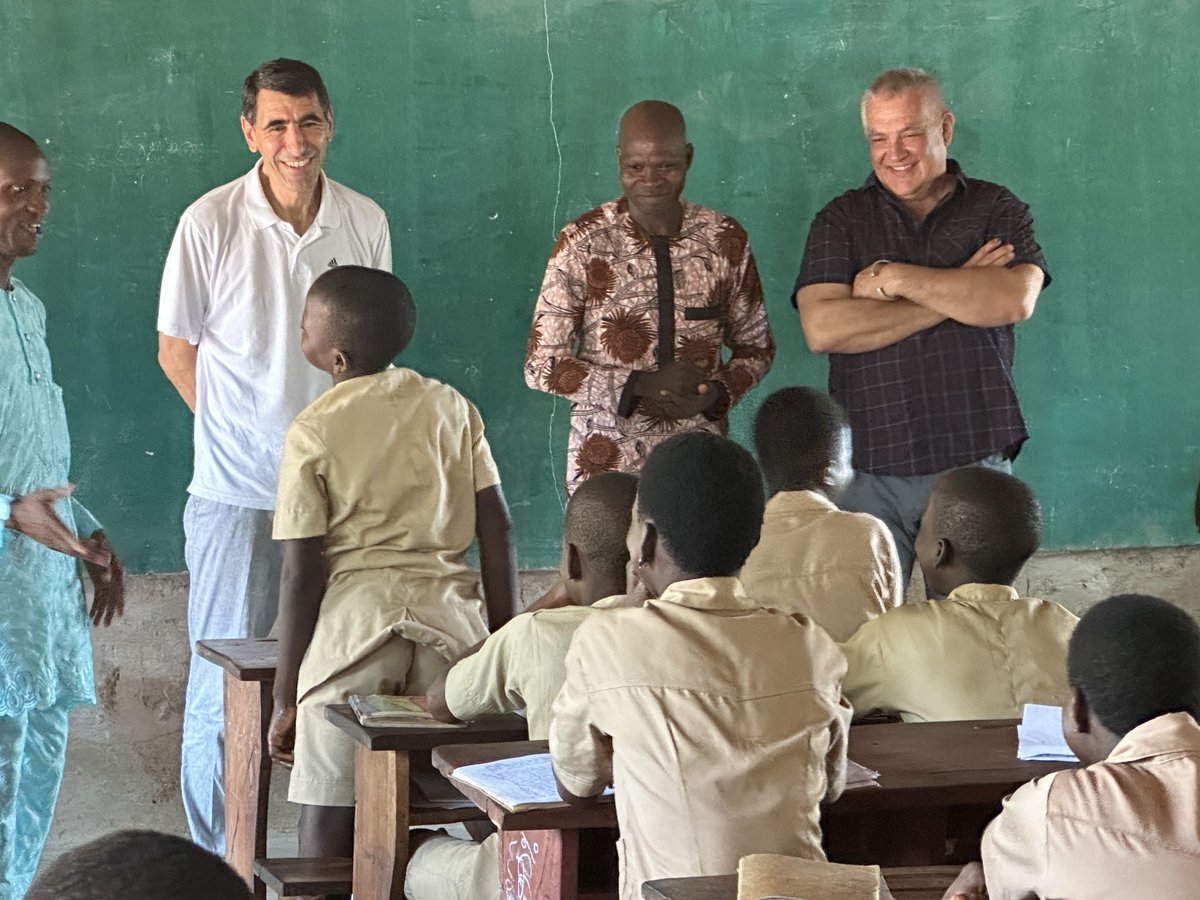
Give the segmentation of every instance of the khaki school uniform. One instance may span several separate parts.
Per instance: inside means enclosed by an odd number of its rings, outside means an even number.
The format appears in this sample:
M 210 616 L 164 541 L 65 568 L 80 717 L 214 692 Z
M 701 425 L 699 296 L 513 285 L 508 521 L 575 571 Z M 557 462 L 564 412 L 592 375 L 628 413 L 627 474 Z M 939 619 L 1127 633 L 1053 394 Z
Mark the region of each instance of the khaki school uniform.
M 875 710 L 897 711 L 905 722 L 1020 718 L 1025 703 L 1061 705 L 1069 699 L 1066 677 L 1066 648 L 1078 618 L 1060 605 L 1047 601 L 1019 598 L 1015 589 L 1001 585 L 967 584 L 956 589 L 944 600 L 903 605 L 864 624 L 842 647 L 849 666 L 842 690 L 858 715 Z
M 620 825 L 621 900 L 638 899 L 642 882 L 654 878 L 732 873 L 747 852 L 775 852 L 823 860 L 818 803 L 839 796 L 844 786 L 849 710 L 839 699 L 845 664 L 835 644 L 811 621 L 760 607 L 735 578 L 705 578 L 677 583 L 641 608 L 616 609 L 589 617 L 578 630 L 567 656 L 565 682 L 554 706 L 549 746 L 559 780 L 571 792 L 587 797 L 614 783 Z
M 884 523 L 870 514 L 845 512 L 815 490 L 777 493 L 767 502 L 760 541 L 750 556 L 740 576 L 748 594 L 764 604 L 788 612 L 804 613 L 825 629 L 835 641 L 846 641 L 862 623 L 903 603 L 903 581 L 894 540 Z
M 1127 733 L 1106 760 L 1085 768 L 1058 772 L 1023 785 L 1010 797 L 983 837 L 982 856 L 989 897 L 995 900 L 1019 900 L 1028 896 L 1082 900 L 1128 900 L 1132 898 L 1187 900 L 1200 896 L 1200 727 L 1187 713 L 1172 713 L 1150 720 Z
M 618 595 L 587 606 L 566 606 L 517 615 L 491 636 L 475 654 L 456 663 L 445 678 L 446 705 L 455 716 L 464 721 L 525 709 L 530 739 L 539 740 L 548 736 L 552 704 L 563 683 L 565 658 L 576 629 L 595 611 L 617 606 L 626 599 Z M 498 845 L 495 834 L 480 843 L 442 835 L 424 841 L 411 858 L 406 872 L 405 893 L 408 900 L 486 900 L 499 896 Z
M 284 446 L 274 530 L 275 540 L 323 536 L 328 579 L 314 634 L 299 671 L 295 758 L 289 797 L 293 802 L 335 806 L 354 805 L 353 740 L 322 718 L 325 705 L 344 701 L 352 693 L 422 693 L 446 661 L 486 635 L 477 575 L 467 567 L 465 556 L 475 536 L 475 494 L 500 482 L 477 410 L 453 388 L 401 367 L 337 384 L 300 414 L 289 429 Z

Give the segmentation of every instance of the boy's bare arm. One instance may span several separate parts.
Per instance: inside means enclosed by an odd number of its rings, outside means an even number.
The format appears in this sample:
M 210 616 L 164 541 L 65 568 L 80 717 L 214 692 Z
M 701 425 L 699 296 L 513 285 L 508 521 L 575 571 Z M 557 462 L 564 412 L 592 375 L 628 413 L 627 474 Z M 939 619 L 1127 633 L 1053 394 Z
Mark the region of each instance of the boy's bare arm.
M 479 542 L 481 577 L 490 631 L 495 632 L 511 618 L 517 592 L 515 551 L 512 540 L 512 523 L 500 484 L 476 492 L 476 535 Z
M 279 654 L 273 690 L 274 708 L 269 737 L 271 756 L 279 762 L 290 765 L 294 743 L 295 709 L 297 702 L 298 671 L 313 635 L 326 584 L 325 562 L 323 554 L 324 536 L 284 541 L 277 627 L 279 643 Z

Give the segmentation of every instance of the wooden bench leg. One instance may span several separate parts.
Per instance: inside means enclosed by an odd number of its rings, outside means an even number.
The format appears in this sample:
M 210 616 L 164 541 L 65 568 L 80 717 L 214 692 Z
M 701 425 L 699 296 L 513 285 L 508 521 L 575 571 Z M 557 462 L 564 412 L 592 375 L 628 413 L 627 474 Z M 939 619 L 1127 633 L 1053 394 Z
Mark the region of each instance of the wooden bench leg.
M 362 745 L 356 745 L 356 797 L 353 881 L 355 900 L 404 900 L 403 887 L 408 858 L 409 794 L 409 761 L 407 752 L 389 751 L 373 751 Z
M 508 831 L 499 833 L 499 874 L 502 900 L 575 900 L 578 896 L 579 830 L 543 830 L 539 831 Z
M 225 783 L 226 862 L 250 885 L 256 898 L 266 899 L 266 886 L 254 875 L 254 859 L 267 856 L 267 813 L 271 766 L 266 740 L 271 704 L 271 683 L 255 681 L 238 681 L 226 673 L 224 681 L 225 757 Z

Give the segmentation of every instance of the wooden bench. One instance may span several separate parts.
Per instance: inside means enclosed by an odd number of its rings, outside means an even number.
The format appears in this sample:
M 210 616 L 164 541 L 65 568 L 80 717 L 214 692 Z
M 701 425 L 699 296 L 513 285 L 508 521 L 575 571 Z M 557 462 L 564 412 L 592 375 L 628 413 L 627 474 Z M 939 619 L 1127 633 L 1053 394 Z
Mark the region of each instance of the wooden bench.
M 224 773 L 226 846 L 225 859 L 251 888 L 256 898 L 266 899 L 266 885 L 255 873 L 255 860 L 266 855 L 268 798 L 270 785 L 271 762 L 267 746 L 267 732 L 272 705 L 272 690 L 278 655 L 278 641 L 266 639 L 199 640 L 195 650 L 200 657 L 224 669 L 225 768 Z
M 254 873 L 263 883 L 280 897 L 307 896 L 348 895 L 352 892 L 352 860 L 348 858 L 277 858 L 255 860 Z
M 896 900 L 940 900 L 961 869 L 957 866 L 887 868 L 882 870 L 883 877 Z M 641 889 L 644 900 L 737 900 L 737 875 L 721 876 L 665 879 L 646 882 Z
M 406 727 L 374 727 L 361 725 L 348 705 L 334 705 L 326 708 L 326 718 L 354 738 L 357 744 L 355 768 L 356 786 L 355 841 L 352 879 L 355 900 L 403 900 L 403 887 L 408 858 L 408 828 L 482 819 L 485 815 L 475 806 L 458 809 L 410 809 L 410 770 L 413 760 L 427 757 L 435 748 L 446 743 L 513 741 L 525 739 L 527 732 L 526 720 L 516 714 L 487 718 L 452 729 L 430 729 Z

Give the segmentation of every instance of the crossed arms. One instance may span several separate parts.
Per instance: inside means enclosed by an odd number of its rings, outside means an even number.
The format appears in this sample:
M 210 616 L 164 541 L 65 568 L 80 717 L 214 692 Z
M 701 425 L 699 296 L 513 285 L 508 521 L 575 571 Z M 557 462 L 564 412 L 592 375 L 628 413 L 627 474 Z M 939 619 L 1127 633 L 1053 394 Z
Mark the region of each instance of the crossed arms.
M 799 288 L 795 299 L 808 346 L 815 353 L 858 353 L 880 349 L 948 319 L 976 327 L 995 327 L 1023 321 L 1032 315 L 1045 275 L 1038 266 L 1027 262 L 1008 268 L 1014 256 L 1014 247 L 994 239 L 984 244 L 959 268 L 937 268 L 900 263 L 875 263 L 856 274 L 853 284 L 818 283 Z

